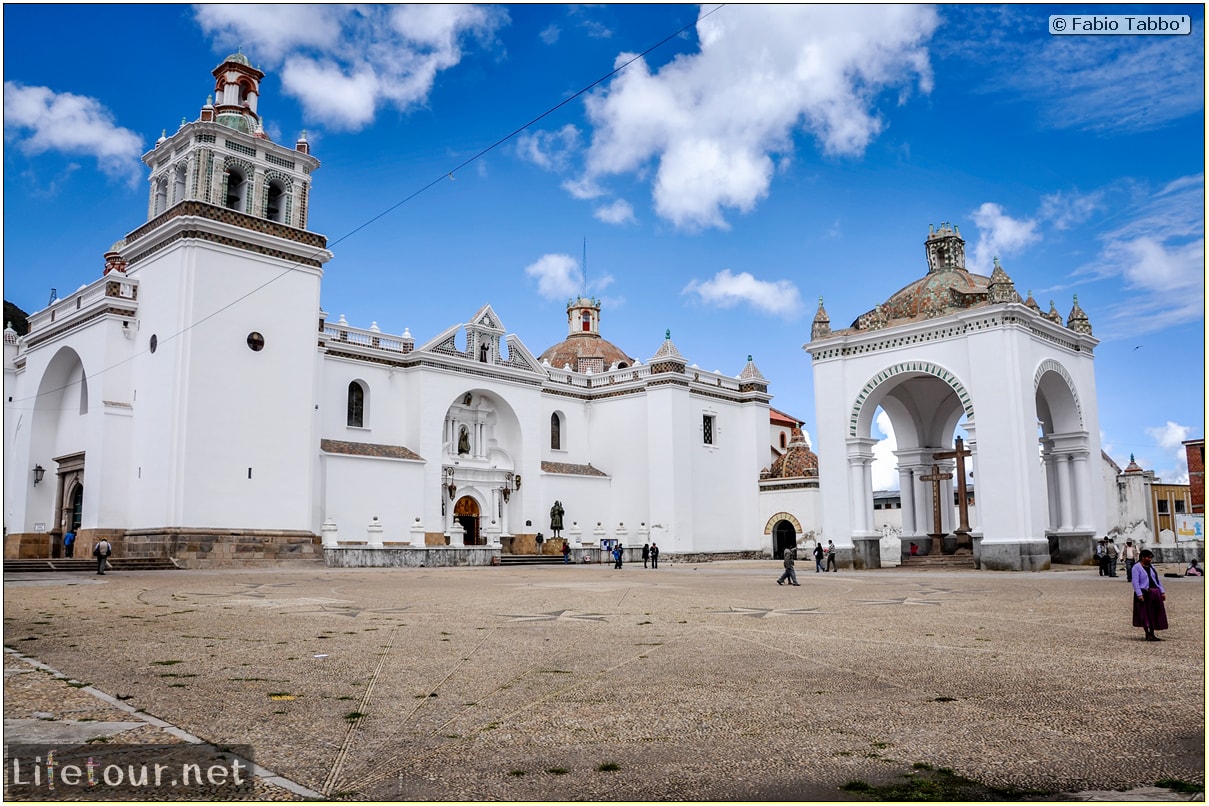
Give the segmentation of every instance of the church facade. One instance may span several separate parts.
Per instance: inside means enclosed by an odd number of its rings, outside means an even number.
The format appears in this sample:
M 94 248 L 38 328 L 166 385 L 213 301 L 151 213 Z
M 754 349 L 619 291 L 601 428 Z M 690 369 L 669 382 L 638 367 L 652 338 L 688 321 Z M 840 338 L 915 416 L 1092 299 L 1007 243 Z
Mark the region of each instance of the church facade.
M 272 142 L 264 133 L 257 105 L 262 73 L 236 53 L 214 70 L 215 92 L 196 120 L 161 138 L 143 159 L 151 171 L 147 220 L 108 250 L 101 277 L 32 316 L 28 335 L 5 334 L 5 557 L 58 555 L 63 533 L 75 531 L 79 557 L 104 535 L 126 556 L 170 556 L 192 566 L 326 553 L 335 564 L 377 564 L 365 550 L 427 553 L 429 564 L 473 562 L 485 552 L 533 552 L 554 527 L 575 546 L 598 546 L 605 538 L 633 546 L 656 541 L 666 553 L 770 552 L 760 518 L 757 479 L 769 452 L 769 385 L 750 357 L 734 376 L 692 368 L 668 334 L 637 359 L 601 337 L 599 300 L 581 297 L 567 302 L 567 339 L 535 356 L 487 303 L 425 342 L 331 320 L 319 304 L 324 265 L 332 258 L 323 236 L 308 230 L 312 174 L 319 166 L 303 133 L 292 147 Z M 563 523 L 551 523 L 556 502 Z

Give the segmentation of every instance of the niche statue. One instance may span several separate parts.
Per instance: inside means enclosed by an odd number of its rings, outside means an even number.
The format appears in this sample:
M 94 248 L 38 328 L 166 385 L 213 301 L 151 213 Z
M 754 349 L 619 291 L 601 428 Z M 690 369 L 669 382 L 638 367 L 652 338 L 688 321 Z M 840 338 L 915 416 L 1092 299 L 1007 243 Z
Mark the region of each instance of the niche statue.
M 560 537 L 559 533 L 563 528 L 563 523 L 564 509 L 560 501 L 556 500 L 550 511 L 550 528 L 554 537 Z

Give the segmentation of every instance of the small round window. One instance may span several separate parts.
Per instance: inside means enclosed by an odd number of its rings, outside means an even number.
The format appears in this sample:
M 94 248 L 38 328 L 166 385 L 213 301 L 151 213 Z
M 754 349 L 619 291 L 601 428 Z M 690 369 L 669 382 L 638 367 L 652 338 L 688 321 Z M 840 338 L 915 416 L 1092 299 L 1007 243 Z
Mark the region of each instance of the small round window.
M 158 345 L 158 340 L 157 335 L 153 334 L 150 338 L 149 343 L 149 348 L 150 352 L 154 354 L 156 352 Z
M 254 351 L 261 351 L 265 345 L 265 340 L 262 334 L 258 332 L 251 332 L 247 338 L 247 343 L 250 349 Z

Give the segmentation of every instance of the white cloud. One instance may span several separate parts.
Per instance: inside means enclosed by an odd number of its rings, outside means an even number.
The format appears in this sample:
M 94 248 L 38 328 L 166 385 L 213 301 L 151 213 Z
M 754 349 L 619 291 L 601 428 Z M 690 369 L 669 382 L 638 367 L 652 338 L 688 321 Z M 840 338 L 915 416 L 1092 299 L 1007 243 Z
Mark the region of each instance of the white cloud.
M 730 6 L 698 21 L 699 52 L 679 56 L 653 74 L 644 60 L 635 61 L 607 87 L 588 96 L 587 113 L 595 127 L 582 178 L 587 187 L 612 174 L 641 173 L 654 164 L 653 197 L 658 214 L 684 228 L 724 227 L 726 210 L 749 211 L 767 195 L 777 160 L 792 154 L 794 134 L 803 131 L 813 136 L 824 154 L 834 157 L 858 157 L 885 126 L 875 107 L 883 91 L 913 88 L 930 91 L 932 79 L 925 43 L 938 24 L 934 9 L 923 6 L 882 7 L 877 10 L 831 6 L 778 5 L 774 6 Z M 618 63 L 633 57 L 621 53 Z
M 583 290 L 584 278 L 578 262 L 567 254 L 547 254 L 525 268 L 525 274 L 538 280 L 538 294 L 544 298 L 554 300 L 564 300 L 576 296 Z
M 1084 194 L 1076 190 L 1069 192 L 1060 191 L 1044 196 L 1038 216 L 1046 223 L 1058 230 L 1064 230 L 1087 221 L 1103 204 L 1104 192 L 1100 191 Z
M 50 151 L 94 157 L 103 172 L 116 179 L 137 183 L 142 174 L 141 155 L 143 151 L 142 139 L 134 132 L 116 125 L 113 113 L 96 99 L 69 93 L 57 93 L 47 87 L 26 85 L 5 81 L 4 86 L 4 142 L 13 145 L 25 154 L 34 155 Z
M 580 148 L 580 130 L 572 124 L 567 124 L 556 131 L 537 131 L 524 133 L 517 138 L 517 155 L 544 169 L 554 171 L 562 171 L 568 169 L 571 159 Z
M 997 256 L 1001 257 L 1016 253 L 1040 239 L 1036 231 L 1036 221 L 1031 219 L 1015 219 L 1007 215 L 998 204 L 986 202 L 970 214 L 979 231 L 979 237 L 968 262 L 969 271 L 988 276 L 992 270 L 992 258 Z
M 555 23 L 551 23 L 548 27 L 544 29 L 539 33 L 539 37 L 546 45 L 554 45 L 558 40 L 561 32 L 559 26 Z
M 252 63 L 262 60 L 272 67 L 280 66 L 283 89 L 301 102 L 309 118 L 335 129 L 357 130 L 369 124 L 382 106 L 391 104 L 402 111 L 425 102 L 439 72 L 454 67 L 462 58 L 462 44 L 469 38 L 487 41 L 509 19 L 501 7 L 457 5 L 403 5 L 381 6 L 319 4 L 287 6 L 245 5 L 196 5 L 196 21 L 219 47 L 231 49 L 241 44 Z
M 785 280 L 773 282 L 758 280 L 748 272 L 733 274 L 727 268 L 716 274 L 712 279 L 703 282 L 694 279 L 683 289 L 682 294 L 694 295 L 702 303 L 721 308 L 729 308 L 741 303 L 750 305 L 758 310 L 787 318 L 800 314 L 802 307 L 799 291 L 792 282 Z
M 594 216 L 599 220 L 606 223 L 617 224 L 632 223 L 636 220 L 632 206 L 626 200 L 618 199 L 611 203 L 597 208 L 594 212 Z
M 1095 263 L 1082 271 L 1101 277 L 1119 277 L 1130 292 L 1128 300 L 1109 309 L 1108 330 L 1134 335 L 1189 321 L 1203 319 L 1205 274 L 1204 235 L 1204 174 L 1198 174 L 1175 179 L 1156 193 L 1148 195 L 1126 212 L 1127 223 L 1102 235 L 1103 246 Z
M 1187 439 L 1191 429 L 1187 426 L 1183 426 L 1168 420 L 1163 427 L 1146 427 L 1145 432 L 1154 439 L 1158 446 L 1172 457 L 1175 463 L 1174 471 L 1175 477 L 1165 472 L 1160 475 L 1166 483 L 1181 484 L 1189 484 L 1189 476 L 1187 464 L 1187 454 L 1182 442 Z

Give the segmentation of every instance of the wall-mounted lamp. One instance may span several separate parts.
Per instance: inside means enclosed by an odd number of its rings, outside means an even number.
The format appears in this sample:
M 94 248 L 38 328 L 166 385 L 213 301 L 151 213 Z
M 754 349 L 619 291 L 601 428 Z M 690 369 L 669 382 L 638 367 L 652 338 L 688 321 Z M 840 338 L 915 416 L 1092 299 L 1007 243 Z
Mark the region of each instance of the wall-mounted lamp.
M 443 470 L 444 480 L 444 486 L 446 487 L 450 500 L 453 499 L 457 488 L 454 482 L 454 468 L 450 466 L 446 466 Z
M 36 464 L 33 469 L 34 483 L 33 481 L 35 487 L 43 480 L 45 473 L 45 469 L 40 464 Z

